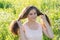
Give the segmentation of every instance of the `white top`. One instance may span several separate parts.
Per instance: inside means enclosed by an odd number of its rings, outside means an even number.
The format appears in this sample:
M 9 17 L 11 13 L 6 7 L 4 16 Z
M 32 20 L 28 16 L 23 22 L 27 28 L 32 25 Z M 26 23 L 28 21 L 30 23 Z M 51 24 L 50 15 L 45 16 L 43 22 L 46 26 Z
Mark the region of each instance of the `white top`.
M 37 30 L 33 30 L 31 29 L 26 25 L 24 25 L 25 30 L 25 34 L 28 39 L 29 40 L 42 40 L 42 35 L 43 37 L 42 33 L 43 35 L 42 31 L 42 27 L 39 23 L 39 28 Z

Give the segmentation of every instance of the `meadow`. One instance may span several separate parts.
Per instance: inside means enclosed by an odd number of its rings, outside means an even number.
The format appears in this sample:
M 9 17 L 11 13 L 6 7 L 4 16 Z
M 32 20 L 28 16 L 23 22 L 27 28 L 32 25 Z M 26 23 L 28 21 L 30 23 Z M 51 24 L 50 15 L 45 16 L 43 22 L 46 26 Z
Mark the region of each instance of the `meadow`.
M 60 0 L 0 0 L 0 40 L 18 40 L 19 36 L 18 35 L 14 35 L 10 32 L 9 27 L 9 26 L 12 21 L 12 20 L 16 20 L 24 7 L 31 5 L 36 6 L 40 11 L 48 16 L 51 22 L 51 27 L 54 33 L 54 38 L 52 39 L 48 38 L 47 36 L 43 35 L 43 40 L 60 40 Z M 27 20 L 22 20 L 22 24 L 23 23 Z M 41 20 L 37 18 L 38 23 L 39 21 Z

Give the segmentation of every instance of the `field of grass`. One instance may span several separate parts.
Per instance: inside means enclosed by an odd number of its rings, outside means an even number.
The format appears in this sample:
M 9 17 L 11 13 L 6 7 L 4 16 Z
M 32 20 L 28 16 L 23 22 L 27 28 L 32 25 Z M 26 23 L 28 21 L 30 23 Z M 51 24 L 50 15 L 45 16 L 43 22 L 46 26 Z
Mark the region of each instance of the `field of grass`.
M 60 40 L 60 28 L 59 30 L 60 26 L 60 0 L 0 0 L 0 40 L 18 40 L 18 36 L 16 35 L 17 36 L 13 35 L 12 34 L 9 30 L 9 26 L 12 20 L 16 20 L 18 17 L 18 16 L 21 12 L 23 8 L 27 6 L 32 5 L 36 6 L 40 11 L 43 11 L 41 12 L 47 14 L 47 15 L 49 18 L 51 22 L 52 26 L 51 27 L 53 30 L 54 34 L 54 38 L 52 39 L 50 39 L 44 35 L 43 40 Z M 23 20 L 22 22 L 23 24 L 25 20 Z M 39 21 L 39 19 L 36 20 Z

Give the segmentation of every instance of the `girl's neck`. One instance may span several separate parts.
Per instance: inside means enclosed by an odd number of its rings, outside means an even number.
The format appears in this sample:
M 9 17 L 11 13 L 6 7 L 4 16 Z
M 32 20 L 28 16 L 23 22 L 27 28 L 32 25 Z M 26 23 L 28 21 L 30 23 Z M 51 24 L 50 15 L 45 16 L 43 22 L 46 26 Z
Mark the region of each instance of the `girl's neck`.
M 28 24 L 35 24 L 37 22 L 35 21 L 28 21 Z

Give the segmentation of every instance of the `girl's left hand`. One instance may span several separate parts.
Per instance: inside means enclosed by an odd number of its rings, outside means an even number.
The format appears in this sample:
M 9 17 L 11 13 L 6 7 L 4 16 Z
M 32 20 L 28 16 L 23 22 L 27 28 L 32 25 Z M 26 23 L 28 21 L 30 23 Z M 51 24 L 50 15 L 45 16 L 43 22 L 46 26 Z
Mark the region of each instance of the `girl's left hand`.
M 42 20 L 46 20 L 46 18 L 45 13 L 44 15 L 40 15 L 40 17 Z

